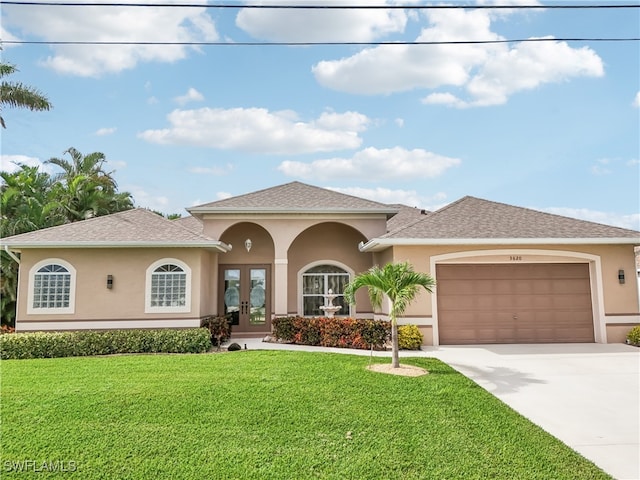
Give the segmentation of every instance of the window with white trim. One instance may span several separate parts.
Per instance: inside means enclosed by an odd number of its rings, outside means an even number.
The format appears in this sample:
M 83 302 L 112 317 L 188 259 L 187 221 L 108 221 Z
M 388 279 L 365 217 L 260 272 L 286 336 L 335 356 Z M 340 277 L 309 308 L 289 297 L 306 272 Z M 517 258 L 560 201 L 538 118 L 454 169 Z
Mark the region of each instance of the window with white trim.
M 333 300 L 333 305 L 342 307 L 335 315 L 349 315 L 349 305 L 345 302 L 343 294 L 345 286 L 350 281 L 350 274 L 338 266 L 326 265 L 317 265 L 305 271 L 302 275 L 302 299 L 303 315 L 308 316 L 324 316 L 324 312 L 319 308 L 325 304 L 330 289 L 335 297 Z
M 48 259 L 37 263 L 31 269 L 29 275 L 29 288 L 27 314 L 59 314 L 74 313 L 75 287 L 75 269 L 68 263 L 59 259 Z
M 191 300 L 191 272 L 188 266 L 179 260 L 173 259 L 163 259 L 150 266 L 147 271 L 146 305 L 145 312 L 168 313 L 189 312 Z

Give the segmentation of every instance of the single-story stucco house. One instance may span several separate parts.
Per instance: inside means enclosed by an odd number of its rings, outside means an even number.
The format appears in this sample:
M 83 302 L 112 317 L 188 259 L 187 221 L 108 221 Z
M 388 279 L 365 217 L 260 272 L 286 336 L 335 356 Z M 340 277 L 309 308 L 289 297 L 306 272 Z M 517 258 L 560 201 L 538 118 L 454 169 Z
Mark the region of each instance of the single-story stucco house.
M 190 217 L 172 221 L 141 208 L 1 239 L 2 246 L 20 260 L 16 329 L 23 332 L 45 330 L 197 327 L 205 316 L 229 314 L 233 320 L 235 336 L 269 334 L 273 317 L 292 315 L 319 316 L 330 288 L 337 296 L 334 303 L 342 307 L 338 315 L 385 318 L 385 312 L 373 312 L 365 289 L 358 292 L 356 306 L 345 305 L 341 294 L 347 281 L 372 266 L 394 261 L 409 261 L 417 271 L 430 273 L 438 283 L 432 295 L 422 291 L 399 322 L 419 325 L 427 345 L 489 343 L 622 342 L 631 327 L 640 323 L 638 281 L 633 247 L 640 245 L 640 232 L 573 219 L 471 197 L 463 198 L 433 213 L 400 205 L 388 205 L 297 182 L 287 184 L 190 208 Z

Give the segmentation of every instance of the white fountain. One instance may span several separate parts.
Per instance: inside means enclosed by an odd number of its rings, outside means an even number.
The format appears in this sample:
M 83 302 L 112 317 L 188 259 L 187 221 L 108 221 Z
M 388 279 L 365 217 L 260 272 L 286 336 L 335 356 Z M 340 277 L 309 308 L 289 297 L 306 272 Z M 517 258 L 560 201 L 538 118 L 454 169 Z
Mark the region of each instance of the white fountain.
M 336 312 L 342 308 L 341 306 L 337 306 L 333 305 L 333 300 L 338 296 L 333 293 L 332 289 L 329 289 L 326 295 L 324 295 L 325 301 L 325 305 L 319 307 L 324 313 L 327 318 L 333 318 Z

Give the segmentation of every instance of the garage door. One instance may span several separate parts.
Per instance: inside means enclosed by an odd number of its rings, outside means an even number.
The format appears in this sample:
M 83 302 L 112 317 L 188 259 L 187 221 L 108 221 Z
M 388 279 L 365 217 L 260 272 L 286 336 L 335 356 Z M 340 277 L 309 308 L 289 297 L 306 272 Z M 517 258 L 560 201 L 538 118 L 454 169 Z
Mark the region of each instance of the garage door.
M 439 334 L 440 344 L 531 343 L 594 342 L 594 334 L 589 269 L 588 264 L 463 264 L 457 265 L 440 265 L 436 266 Z

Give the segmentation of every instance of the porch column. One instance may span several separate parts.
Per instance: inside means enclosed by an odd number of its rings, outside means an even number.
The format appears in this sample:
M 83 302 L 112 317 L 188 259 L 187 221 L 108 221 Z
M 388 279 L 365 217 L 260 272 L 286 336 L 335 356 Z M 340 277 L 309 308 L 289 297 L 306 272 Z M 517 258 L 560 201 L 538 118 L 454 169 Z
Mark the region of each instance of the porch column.
M 275 300 L 274 311 L 276 316 L 286 316 L 288 313 L 287 303 L 288 283 L 288 258 L 276 258 L 274 261 L 275 270 L 274 275 L 274 294 Z

